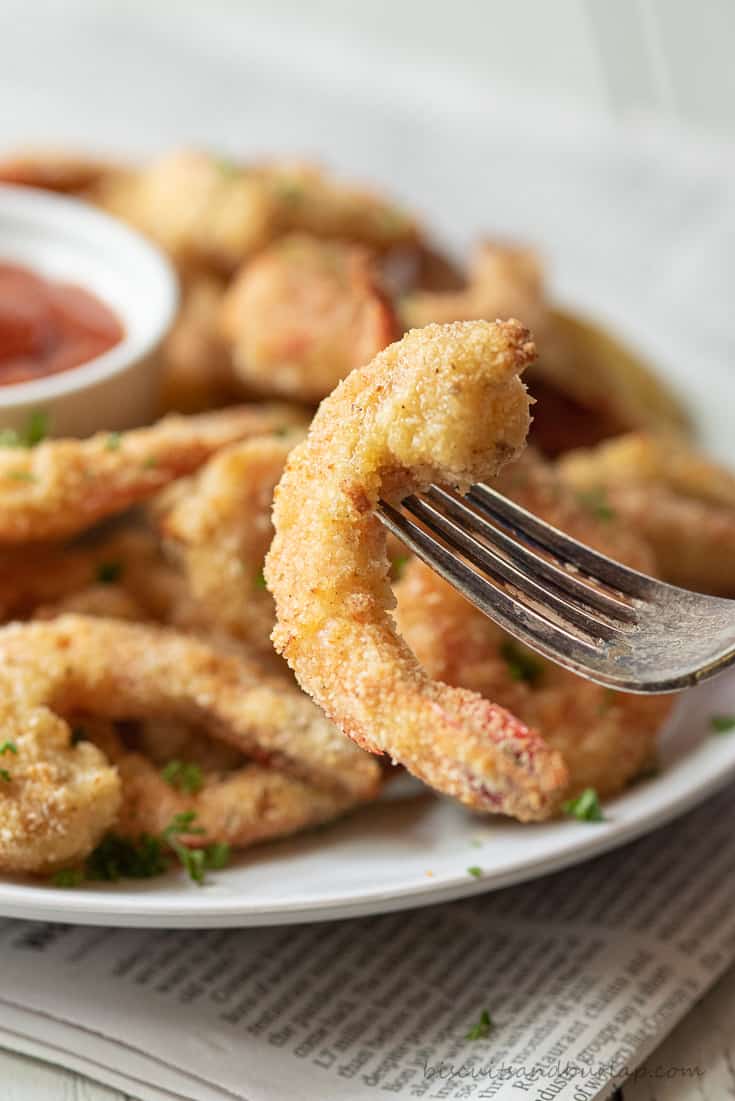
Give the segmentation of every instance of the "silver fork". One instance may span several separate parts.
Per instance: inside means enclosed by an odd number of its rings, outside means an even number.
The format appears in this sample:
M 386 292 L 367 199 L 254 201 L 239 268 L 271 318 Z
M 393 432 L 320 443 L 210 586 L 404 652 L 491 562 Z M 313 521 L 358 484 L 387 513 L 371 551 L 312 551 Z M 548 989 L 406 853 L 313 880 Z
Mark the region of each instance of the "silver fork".
M 425 494 L 406 498 L 398 509 L 381 501 L 379 515 L 384 525 L 417 555 L 510 634 L 534 650 L 593 681 L 615 688 L 641 693 L 660 693 L 679 689 L 704 681 L 735 663 L 735 601 L 700 594 L 669 585 L 623 566 L 573 539 L 483 484 L 476 484 L 464 497 L 432 485 Z

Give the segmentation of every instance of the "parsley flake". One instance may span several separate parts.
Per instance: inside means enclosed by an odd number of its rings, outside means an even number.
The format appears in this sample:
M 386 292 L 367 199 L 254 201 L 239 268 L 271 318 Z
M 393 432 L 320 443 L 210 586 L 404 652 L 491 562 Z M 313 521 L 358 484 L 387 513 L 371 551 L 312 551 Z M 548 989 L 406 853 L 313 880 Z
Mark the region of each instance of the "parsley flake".
M 188 794 L 195 794 L 200 790 L 203 784 L 202 770 L 197 764 L 184 762 L 177 760 L 172 760 L 162 769 L 161 774 L 164 780 L 171 786 Z
M 6 472 L 6 477 L 16 481 L 29 483 L 36 482 L 36 477 L 32 472 L 27 470 L 15 470 Z
M 254 584 L 257 589 L 263 590 L 267 590 L 267 585 L 263 569 L 261 568 L 255 577 Z
M 122 440 L 121 434 L 118 432 L 110 432 L 107 437 L 105 447 L 109 451 L 115 451 L 120 449 Z
M 475 878 L 481 878 L 482 874 L 482 869 L 478 866 L 471 866 L 467 868 L 467 873 L 471 876 Z
M 735 730 L 735 715 L 723 715 L 713 715 L 710 720 L 710 729 L 716 733 L 726 733 Z
M 594 788 L 586 788 L 577 796 L 563 803 L 562 808 L 564 813 L 581 821 L 598 822 L 605 820 L 597 793 Z
M 112 584 L 119 580 L 123 572 L 123 564 L 117 561 L 103 561 L 98 564 L 95 575 L 98 583 L 103 584 Z
M 15 742 L 10 740 L 5 740 L 0 746 L 0 755 L 10 752 L 16 755 L 18 754 L 18 750 L 17 746 Z
M 394 580 L 400 580 L 404 573 L 409 560 L 409 555 L 400 555 L 393 559 L 392 565 L 392 569 Z
M 39 409 L 31 413 L 24 428 L 19 431 L 9 428 L 0 430 L 0 447 L 17 448 L 32 448 L 42 441 L 48 434 L 48 415 Z
M 614 519 L 616 515 L 615 511 L 610 505 L 607 499 L 606 491 L 602 488 L 599 488 L 581 492 L 577 495 L 580 504 L 600 520 L 606 521 L 610 521 Z
M 0 768 L 0 779 L 8 783 L 12 781 L 12 777 L 9 771 L 3 768 Z
M 486 1038 L 489 1034 L 494 1026 L 489 1013 L 487 1009 L 483 1009 L 480 1015 L 479 1021 L 467 1032 L 465 1039 L 469 1041 L 474 1041 Z
M 531 685 L 537 684 L 543 674 L 543 666 L 541 660 L 512 640 L 506 639 L 501 646 L 501 655 L 506 662 L 512 679 L 521 682 L 525 682 Z
M 51 876 L 51 882 L 53 886 L 68 888 L 73 888 L 81 885 L 85 878 L 84 868 L 65 868 L 59 870 Z

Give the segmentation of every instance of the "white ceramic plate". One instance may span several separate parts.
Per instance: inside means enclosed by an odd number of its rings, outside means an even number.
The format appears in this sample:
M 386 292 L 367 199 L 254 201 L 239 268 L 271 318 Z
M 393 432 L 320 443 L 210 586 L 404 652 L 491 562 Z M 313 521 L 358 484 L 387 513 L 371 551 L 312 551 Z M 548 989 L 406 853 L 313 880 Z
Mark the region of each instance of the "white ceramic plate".
M 193 927 L 265 925 L 356 916 L 424 905 L 491 890 L 577 863 L 648 832 L 701 801 L 735 775 L 735 733 L 716 735 L 709 730 L 712 714 L 735 713 L 735 675 L 730 675 L 683 696 L 662 739 L 662 771 L 658 778 L 642 782 L 605 806 L 606 820 L 600 824 L 564 820 L 540 826 L 474 817 L 449 801 L 428 796 L 410 782 L 400 781 L 380 805 L 365 808 L 337 825 L 290 841 L 269 844 L 242 856 L 230 868 L 210 875 L 202 888 L 177 873 L 158 879 L 70 889 L 3 881 L 0 885 L 0 915 L 59 921 L 130 926 Z M 481 867 L 480 879 L 468 873 L 468 867 Z
M 74 58 L 64 73 L 64 96 L 58 96 L 59 35 L 84 41 L 82 8 L 73 2 L 32 30 L 39 59 L 32 94 L 12 34 L 0 43 L 7 102 L 15 106 L 4 127 L 7 142 L 43 145 L 49 135 L 107 149 L 111 133 L 130 147 L 158 149 L 192 142 L 256 156 L 273 152 L 319 157 L 349 175 L 381 182 L 421 209 L 428 223 L 460 250 L 480 234 L 537 242 L 548 260 L 555 298 L 607 323 L 664 369 L 688 402 L 709 446 L 733 460 L 732 408 L 735 395 L 731 289 L 735 280 L 735 175 L 730 154 L 647 129 L 624 133 L 597 119 L 563 116 L 539 104 L 520 106 L 489 86 L 450 87 L 436 71 L 377 70 L 366 48 L 364 59 L 341 53 L 313 58 L 279 34 L 273 51 L 257 34 L 237 34 L 238 50 L 232 50 L 234 7 L 222 21 L 203 13 L 195 37 L 164 14 L 149 33 L 117 34 L 117 16 L 99 15 L 115 36 L 104 97 L 90 97 L 86 69 Z M 735 712 L 735 679 L 728 677 L 684 697 L 664 739 L 664 773 L 609 804 L 603 825 L 564 822 L 535 826 L 475 819 L 447 801 L 396 797 L 316 834 L 259 848 L 198 888 L 181 877 L 63 891 L 15 882 L 0 882 L 0 914 L 74 922 L 161 926 L 241 926 L 354 916 L 420 905 L 493 889 L 583 860 L 661 825 L 735 776 L 735 735 L 715 737 L 707 730 L 711 713 Z M 181 81 L 183 57 L 197 80 Z M 481 880 L 467 874 L 468 866 L 483 867 Z

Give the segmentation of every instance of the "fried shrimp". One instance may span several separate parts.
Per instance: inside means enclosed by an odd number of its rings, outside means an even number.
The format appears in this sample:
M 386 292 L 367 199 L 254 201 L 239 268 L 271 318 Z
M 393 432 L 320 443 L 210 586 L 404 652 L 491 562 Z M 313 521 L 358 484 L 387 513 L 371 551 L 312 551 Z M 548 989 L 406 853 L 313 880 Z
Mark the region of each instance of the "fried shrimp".
M 647 697 L 613 692 L 568 672 L 519 645 L 424 564 L 415 559 L 409 562 L 396 586 L 398 626 L 429 676 L 465 688 L 497 701 L 541 734 L 547 744 L 561 753 L 569 773 L 571 794 L 593 786 L 601 796 L 613 795 L 650 764 L 654 756 L 656 737 L 671 705 L 671 697 Z M 554 467 L 527 451 L 520 460 L 508 465 L 494 484 L 499 490 L 545 520 L 594 547 L 635 568 L 650 571 L 654 560 L 645 542 L 601 508 L 580 502 L 564 484 Z
M 0 745 L 2 749 L 0 779 L 0 870 L 7 872 L 43 873 L 84 858 L 114 822 L 120 803 L 120 780 L 98 748 L 87 742 L 72 746 L 69 725 L 45 707 L 31 705 L 13 675 L 13 670 L 3 667 L 0 673 Z
M 251 389 L 269 395 L 278 395 L 316 403 L 355 367 L 368 362 L 398 335 L 397 324 L 390 305 L 379 284 L 374 267 L 365 249 L 341 242 L 325 241 L 303 235 L 291 235 L 278 241 L 245 266 L 227 292 L 222 306 L 221 323 L 223 335 L 231 346 L 235 373 Z
M 113 832 L 136 841 L 143 834 L 158 836 L 178 814 L 195 813 L 196 831 L 182 838 L 192 849 L 217 843 L 240 849 L 328 822 L 358 805 L 363 800 L 316 787 L 283 773 L 245 759 L 230 746 L 178 722 L 143 722 L 137 730 L 120 735 L 111 722 L 79 716 L 78 731 L 96 745 L 118 770 L 122 797 Z
M 101 180 L 114 175 L 118 170 L 111 163 L 67 152 L 49 150 L 20 152 L 0 160 L 0 183 L 8 183 L 68 194 L 87 196 Z
M 320 407 L 305 442 L 292 451 L 274 499 L 275 536 L 264 571 L 276 604 L 278 622 L 272 638 L 301 683 L 345 733 L 373 752 L 385 752 L 434 787 L 479 810 L 507 813 L 526 821 L 553 815 L 567 787 L 567 771 L 559 754 L 505 710 L 471 692 L 430 680 L 397 632 L 388 610 L 393 605 L 383 529 L 374 512 L 380 498 L 394 501 L 433 482 L 462 488 L 491 476 L 523 448 L 529 422 L 529 400 L 518 375 L 534 356 L 534 345 L 520 322 L 470 322 L 415 330 L 350 375 Z
M 182 490 L 177 484 L 172 507 L 163 509 L 158 522 L 167 546 L 182 564 L 190 599 L 178 621 L 183 626 L 204 629 L 211 627 L 246 643 L 257 652 L 273 653 L 270 636 L 275 620 L 274 602 L 263 581 L 263 563 L 273 535 L 271 512 L 274 491 L 291 448 L 303 438 L 303 432 L 295 428 L 278 437 L 256 437 L 218 453 Z
M 153 426 L 124 433 L 99 433 L 85 440 L 61 439 L 44 441 L 32 449 L 0 447 L 0 544 L 16 544 L 31 540 L 41 541 L 72 536 L 103 518 L 147 498 L 174 479 L 194 471 L 220 448 L 250 435 L 277 430 L 303 421 L 303 415 L 292 407 L 277 405 L 242 406 L 191 418 L 171 416 Z
M 198 275 L 188 280 L 184 287 L 180 310 L 172 328 L 162 344 L 161 408 L 167 411 L 194 413 L 222 406 L 232 399 L 235 389 L 230 355 L 218 330 L 218 320 L 225 288 L 224 281 L 208 275 Z
M 654 554 L 660 574 L 667 580 L 683 587 L 725 596 L 735 595 L 735 475 L 699 453 L 674 436 L 641 435 L 631 435 L 610 441 L 593 450 L 571 452 L 559 462 L 562 478 L 584 499 L 603 501 L 611 512 L 648 542 Z
M 637 428 L 675 428 L 681 430 L 687 421 L 677 400 L 642 361 L 624 345 L 597 326 L 554 308 L 546 292 L 543 268 L 537 255 L 530 249 L 483 240 L 474 251 L 464 287 L 444 292 L 419 292 L 407 295 L 401 302 L 400 313 L 406 327 L 456 320 L 517 316 L 532 329 L 539 357 L 529 370 L 526 381 L 533 396 L 538 399 L 531 439 L 550 455 Z
M 117 764 L 122 786 L 122 802 L 115 829 L 120 835 L 136 838 L 143 833 L 157 834 L 165 828 L 175 815 L 192 811 L 196 814 L 197 832 L 183 837 L 189 847 L 199 847 L 224 842 L 234 848 L 244 848 L 256 843 L 281 837 L 330 821 L 354 806 L 358 800 L 339 793 L 323 790 L 280 772 L 250 762 L 229 773 L 202 773 L 200 791 L 188 794 L 168 784 L 159 771 L 144 757 L 138 754 L 125 754 Z
M 372 193 L 338 182 L 310 165 L 283 163 L 244 165 L 197 150 L 181 150 L 163 156 L 150 165 L 111 180 L 98 199 L 108 211 L 130 222 L 157 241 L 183 269 L 209 269 L 227 274 L 277 237 L 293 231 L 360 241 L 382 249 L 417 239 L 416 224 L 406 215 Z
M 0 631 L 0 665 L 12 686 L 15 708 L 35 722 L 36 714 L 85 712 L 113 719 L 165 717 L 202 725 L 259 762 L 274 766 L 310 783 L 352 798 L 370 797 L 379 785 L 379 766 L 336 732 L 313 705 L 286 678 L 264 677 L 256 665 L 218 652 L 197 639 L 153 626 L 68 614 L 52 621 L 8 625 Z

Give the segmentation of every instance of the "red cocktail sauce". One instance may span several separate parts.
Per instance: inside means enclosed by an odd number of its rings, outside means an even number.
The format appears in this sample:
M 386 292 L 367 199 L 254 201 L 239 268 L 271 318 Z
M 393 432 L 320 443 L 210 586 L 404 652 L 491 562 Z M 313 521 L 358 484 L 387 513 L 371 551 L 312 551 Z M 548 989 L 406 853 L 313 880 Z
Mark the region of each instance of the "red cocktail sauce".
M 111 309 L 94 294 L 76 285 L 53 281 L 25 267 L 0 261 L 0 386 L 30 381 L 73 368 L 94 358 L 118 344 L 125 336 L 123 326 Z

